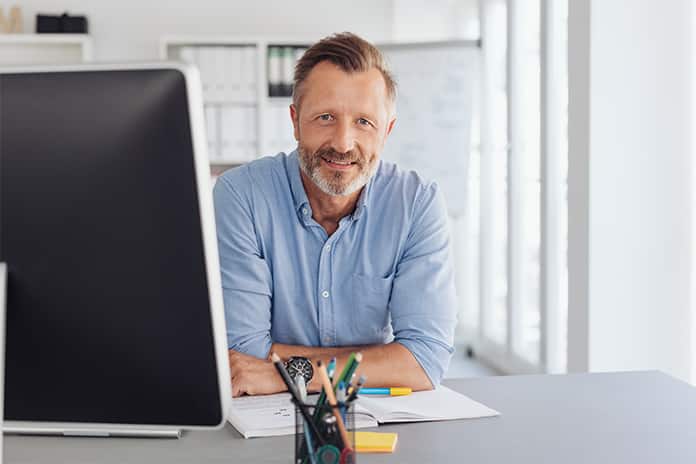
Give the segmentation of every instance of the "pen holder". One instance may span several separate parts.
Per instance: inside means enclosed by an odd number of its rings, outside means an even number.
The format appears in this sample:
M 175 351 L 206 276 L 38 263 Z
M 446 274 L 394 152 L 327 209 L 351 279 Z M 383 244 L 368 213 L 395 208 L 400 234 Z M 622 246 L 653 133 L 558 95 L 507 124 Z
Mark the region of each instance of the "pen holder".
M 312 404 L 295 404 L 296 423 L 295 446 L 295 464 L 352 464 L 356 462 L 354 448 L 355 436 L 354 423 L 355 425 L 354 409 L 351 403 L 346 407 L 342 402 L 335 408 L 327 404 L 316 406 Z M 334 413 L 334 408 L 341 416 L 349 443 L 345 447 L 344 438 L 341 432 L 339 424 Z M 316 427 L 311 427 L 305 420 L 300 408 L 304 408 L 312 419 Z M 315 436 L 318 432 L 320 437 Z

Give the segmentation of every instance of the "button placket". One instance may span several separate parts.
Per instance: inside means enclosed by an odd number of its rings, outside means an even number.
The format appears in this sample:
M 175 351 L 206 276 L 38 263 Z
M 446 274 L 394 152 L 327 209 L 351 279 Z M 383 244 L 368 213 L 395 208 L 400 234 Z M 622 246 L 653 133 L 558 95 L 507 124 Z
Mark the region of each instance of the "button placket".
M 319 310 L 321 315 L 320 320 L 320 335 L 322 346 L 331 345 L 332 341 L 331 335 L 333 322 L 331 302 L 331 294 L 330 289 L 331 277 L 330 272 L 331 268 L 330 263 L 330 253 L 322 252 L 320 256 L 318 281 L 319 299 Z M 321 247 L 325 252 L 327 244 L 326 243 Z
M 345 226 L 339 225 L 338 230 L 324 242 L 323 251 L 320 255 L 319 271 L 318 288 L 320 292 L 319 304 L 320 320 L 320 336 L 323 346 L 332 345 L 336 342 L 335 316 L 331 302 L 331 263 L 332 255 L 331 250 L 346 230 Z

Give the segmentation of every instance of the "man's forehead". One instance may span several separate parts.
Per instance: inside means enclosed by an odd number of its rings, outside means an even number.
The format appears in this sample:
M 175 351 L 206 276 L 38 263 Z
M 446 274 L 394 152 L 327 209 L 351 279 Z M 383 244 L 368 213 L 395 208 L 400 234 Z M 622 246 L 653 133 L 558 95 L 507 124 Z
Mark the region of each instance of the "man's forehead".
M 349 73 L 332 63 L 324 61 L 314 67 L 303 84 L 302 95 L 303 104 L 313 107 L 317 106 L 328 105 L 339 100 L 343 102 L 350 102 L 351 106 L 363 106 L 367 109 L 376 109 L 385 105 L 388 101 L 385 81 L 380 71 L 376 67 L 368 70 Z

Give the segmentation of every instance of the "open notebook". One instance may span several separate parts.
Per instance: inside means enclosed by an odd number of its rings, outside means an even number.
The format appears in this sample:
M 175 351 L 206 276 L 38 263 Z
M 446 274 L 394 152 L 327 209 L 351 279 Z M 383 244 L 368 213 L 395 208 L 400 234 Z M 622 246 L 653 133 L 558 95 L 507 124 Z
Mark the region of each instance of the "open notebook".
M 500 413 L 444 386 L 440 386 L 436 390 L 415 393 L 406 396 L 394 397 L 360 396 L 355 405 L 355 429 L 374 427 L 379 423 L 431 421 L 478 418 L 494 416 Z M 288 393 L 271 395 L 234 398 L 227 420 L 246 438 L 295 434 L 295 424 L 294 407 Z M 317 399 L 315 395 L 309 399 Z

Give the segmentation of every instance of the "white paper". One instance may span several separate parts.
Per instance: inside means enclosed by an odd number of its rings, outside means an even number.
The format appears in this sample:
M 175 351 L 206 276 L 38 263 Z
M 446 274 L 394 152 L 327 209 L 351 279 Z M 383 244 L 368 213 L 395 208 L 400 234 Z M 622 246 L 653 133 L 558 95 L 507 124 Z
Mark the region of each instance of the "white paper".
M 289 394 L 282 393 L 274 395 L 253 396 L 233 398 L 228 420 L 245 438 L 293 434 L 295 429 L 294 407 Z

